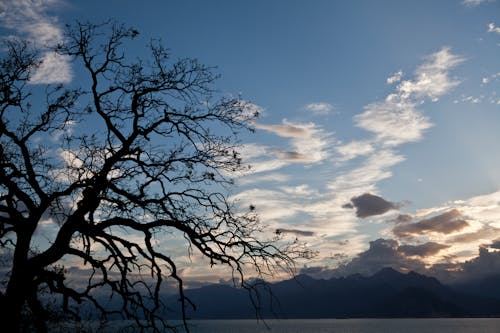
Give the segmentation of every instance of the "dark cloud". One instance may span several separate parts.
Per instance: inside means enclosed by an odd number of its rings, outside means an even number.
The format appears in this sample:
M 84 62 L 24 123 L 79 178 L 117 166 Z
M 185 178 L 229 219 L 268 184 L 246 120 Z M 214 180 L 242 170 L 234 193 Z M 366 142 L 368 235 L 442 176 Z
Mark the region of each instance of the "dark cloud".
M 393 233 L 398 237 L 410 237 L 414 235 L 421 235 L 429 232 L 433 232 L 445 234 L 449 234 L 461 230 L 470 224 L 462 218 L 462 214 L 458 210 L 454 209 L 431 218 L 422 220 L 415 223 L 399 224 L 393 228 Z
M 324 267 L 305 267 L 299 272 L 317 278 L 328 279 L 334 277 L 347 276 L 358 273 L 367 276 L 373 275 L 386 266 L 402 272 L 414 271 L 426 275 L 435 277 L 442 282 L 450 284 L 459 283 L 480 279 L 494 275 L 500 275 L 500 251 L 488 251 L 487 247 L 480 247 L 478 256 L 468 261 L 458 263 L 454 257 L 448 258 L 448 262 L 440 262 L 428 268 L 421 258 L 438 252 L 448 247 L 448 245 L 430 242 L 418 245 L 400 245 L 397 240 L 389 239 L 378 239 L 369 243 L 369 248 L 365 251 L 360 253 L 350 261 L 342 264 L 336 268 Z M 494 248 L 500 247 L 500 239 L 488 246 Z
M 494 237 L 494 235 L 500 235 L 500 229 L 492 226 L 485 225 L 480 229 L 476 231 L 468 233 L 461 234 L 456 236 L 451 239 L 451 242 L 456 243 L 468 243 L 473 242 L 484 239 L 490 239 Z
M 450 247 L 449 245 L 441 244 L 434 242 L 428 242 L 423 244 L 417 245 L 401 245 L 398 249 L 399 251 L 408 256 L 415 256 L 424 257 L 431 256 L 436 254 L 442 250 Z
M 276 134 L 283 137 L 289 137 L 293 138 L 298 137 L 305 137 L 309 136 L 311 132 L 308 128 L 292 125 L 294 124 L 272 125 L 268 125 L 255 123 L 256 128 L 262 129 Z
M 335 270 L 325 266 L 316 266 L 312 267 L 304 267 L 300 269 L 300 274 L 305 274 L 310 276 L 316 279 L 329 279 L 333 277 L 335 277 Z
M 276 154 L 279 159 L 290 161 L 306 161 L 310 159 L 310 157 L 304 154 L 294 151 L 280 151 L 276 152 Z
M 278 228 L 280 229 L 276 229 L 276 233 L 279 234 L 285 233 L 297 235 L 295 236 L 303 236 L 307 237 L 314 236 L 314 232 L 301 230 L 295 229 L 290 229 Z
M 494 241 L 488 246 L 491 248 L 496 249 L 500 249 L 500 239 L 498 239 Z
M 370 244 L 369 249 L 361 253 L 347 264 L 341 265 L 335 270 L 334 275 L 337 276 L 346 276 L 357 273 L 365 275 L 371 275 L 377 272 L 384 267 L 391 267 L 402 272 L 413 271 L 421 272 L 421 271 L 425 270 L 425 264 L 421 260 L 414 258 L 410 258 L 398 249 L 400 248 L 398 241 L 391 239 L 378 239 L 369 243 Z
M 405 214 L 400 214 L 394 219 L 390 220 L 391 222 L 398 223 L 405 223 L 410 222 L 414 219 L 413 218 L 411 215 Z
M 488 251 L 488 249 L 484 247 L 479 247 L 479 256 L 472 259 L 461 264 L 461 268 L 458 277 L 455 279 L 462 282 L 479 279 L 494 275 L 500 275 L 500 251 Z
M 399 204 L 388 201 L 381 197 L 369 193 L 365 193 L 359 196 L 351 198 L 351 203 L 344 204 L 342 207 L 345 208 L 356 208 L 356 216 L 360 218 L 383 214 L 390 210 L 397 209 L 401 206 Z

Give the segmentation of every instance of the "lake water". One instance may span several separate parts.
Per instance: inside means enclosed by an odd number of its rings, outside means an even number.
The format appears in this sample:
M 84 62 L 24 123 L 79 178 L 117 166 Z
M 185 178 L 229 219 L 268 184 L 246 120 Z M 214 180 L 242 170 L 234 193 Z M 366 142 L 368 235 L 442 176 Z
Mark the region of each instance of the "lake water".
M 379 333 L 433 333 L 437 332 L 442 333 L 496 333 L 500 332 L 500 318 L 470 319 L 447 319 L 440 318 L 438 319 L 336 319 L 302 320 L 270 320 L 266 321 L 267 327 L 262 321 L 258 322 L 254 320 L 219 320 L 193 321 L 191 331 L 195 333 L 265 333 Z
M 264 321 L 248 320 L 196 320 L 190 321 L 192 333 L 437 333 L 500 333 L 500 318 L 460 319 L 440 318 L 438 319 L 312 319 L 268 320 Z M 136 332 L 126 324 L 126 322 L 109 322 L 105 329 L 100 329 L 97 331 L 109 333 Z M 88 330 L 71 330 L 75 332 L 90 331 Z M 68 332 L 65 328 L 61 332 Z M 59 332 L 57 329 L 51 332 Z

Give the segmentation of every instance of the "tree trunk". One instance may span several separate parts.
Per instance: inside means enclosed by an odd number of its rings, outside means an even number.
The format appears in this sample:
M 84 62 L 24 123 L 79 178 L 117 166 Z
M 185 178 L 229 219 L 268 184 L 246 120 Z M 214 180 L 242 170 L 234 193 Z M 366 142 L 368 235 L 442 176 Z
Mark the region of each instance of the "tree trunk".
M 16 333 L 21 332 L 22 324 L 22 313 L 24 305 L 32 288 L 33 278 L 33 272 L 28 265 L 28 258 L 29 240 L 18 234 L 10 278 L 5 292 L 0 302 L 1 314 L 3 318 L 2 322 L 2 326 L 5 327 L 5 332 L 11 332 Z

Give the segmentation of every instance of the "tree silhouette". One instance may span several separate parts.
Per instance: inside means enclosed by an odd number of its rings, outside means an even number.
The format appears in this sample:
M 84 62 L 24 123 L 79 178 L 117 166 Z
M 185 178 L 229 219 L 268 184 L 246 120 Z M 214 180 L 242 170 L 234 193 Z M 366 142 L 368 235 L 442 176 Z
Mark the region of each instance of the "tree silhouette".
M 64 313 L 78 318 L 77 304 L 91 304 L 105 318 L 118 315 L 135 321 L 142 329 L 149 328 L 156 332 L 175 328 L 166 321 L 161 295 L 162 285 L 167 280 L 176 282 L 185 325 L 185 308 L 191 304 L 184 294 L 183 280 L 176 265 L 176 260 L 160 242 L 165 235 L 185 239 L 188 252 L 202 254 L 211 265 L 224 264 L 245 285 L 247 268 L 251 266 L 260 277 L 281 268 L 291 271 L 294 257 L 308 254 L 301 245 L 266 236 L 252 206 L 244 212 L 228 200 L 228 187 L 232 185 L 230 177 L 245 168 L 237 151 L 238 130 L 251 129 L 251 120 L 256 116 L 247 103 L 241 99 L 220 97 L 211 87 L 216 78 L 211 69 L 191 59 L 171 60 L 166 49 L 154 40 L 149 43 L 149 59 L 129 61 L 126 53 L 135 51 L 127 46 L 139 33 L 135 30 L 111 22 L 103 24 L 80 23 L 68 28 L 64 42 L 54 48 L 59 55 L 72 58 L 80 87 L 74 84 L 39 86 L 29 82 L 40 63 L 37 51 L 27 42 L 9 41 L 0 68 L 0 242 L 4 276 L 0 297 L 2 324 L 10 332 L 22 331 L 26 314 L 33 318 L 37 331 L 46 331 L 48 294 L 54 296 Z M 85 275 L 85 285 L 73 285 L 63 264 L 69 260 L 79 264 Z M 52 236 L 43 247 L 39 244 L 38 230 L 50 221 Z M 114 302 L 111 308 L 107 307 L 102 295 Z

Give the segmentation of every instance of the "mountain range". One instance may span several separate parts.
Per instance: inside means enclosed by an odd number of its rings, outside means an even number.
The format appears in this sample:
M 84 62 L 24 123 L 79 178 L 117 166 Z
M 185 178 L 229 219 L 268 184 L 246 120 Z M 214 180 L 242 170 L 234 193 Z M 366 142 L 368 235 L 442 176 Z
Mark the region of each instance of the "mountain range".
M 368 277 L 357 274 L 346 277 L 323 280 L 316 280 L 307 275 L 299 275 L 292 279 L 274 283 L 266 283 L 257 279 L 252 285 L 250 289 L 238 288 L 227 285 L 217 284 L 186 290 L 186 294 L 197 307 L 188 311 L 188 317 L 195 319 L 232 319 L 255 318 L 257 314 L 264 318 L 365 318 L 374 317 L 387 318 L 412 317 L 500 317 L 500 275 L 456 285 L 444 285 L 435 278 L 412 272 L 402 273 L 390 268 L 385 268 Z M 168 303 L 176 302 L 175 298 L 169 298 Z M 179 315 L 175 311 L 169 315 Z

